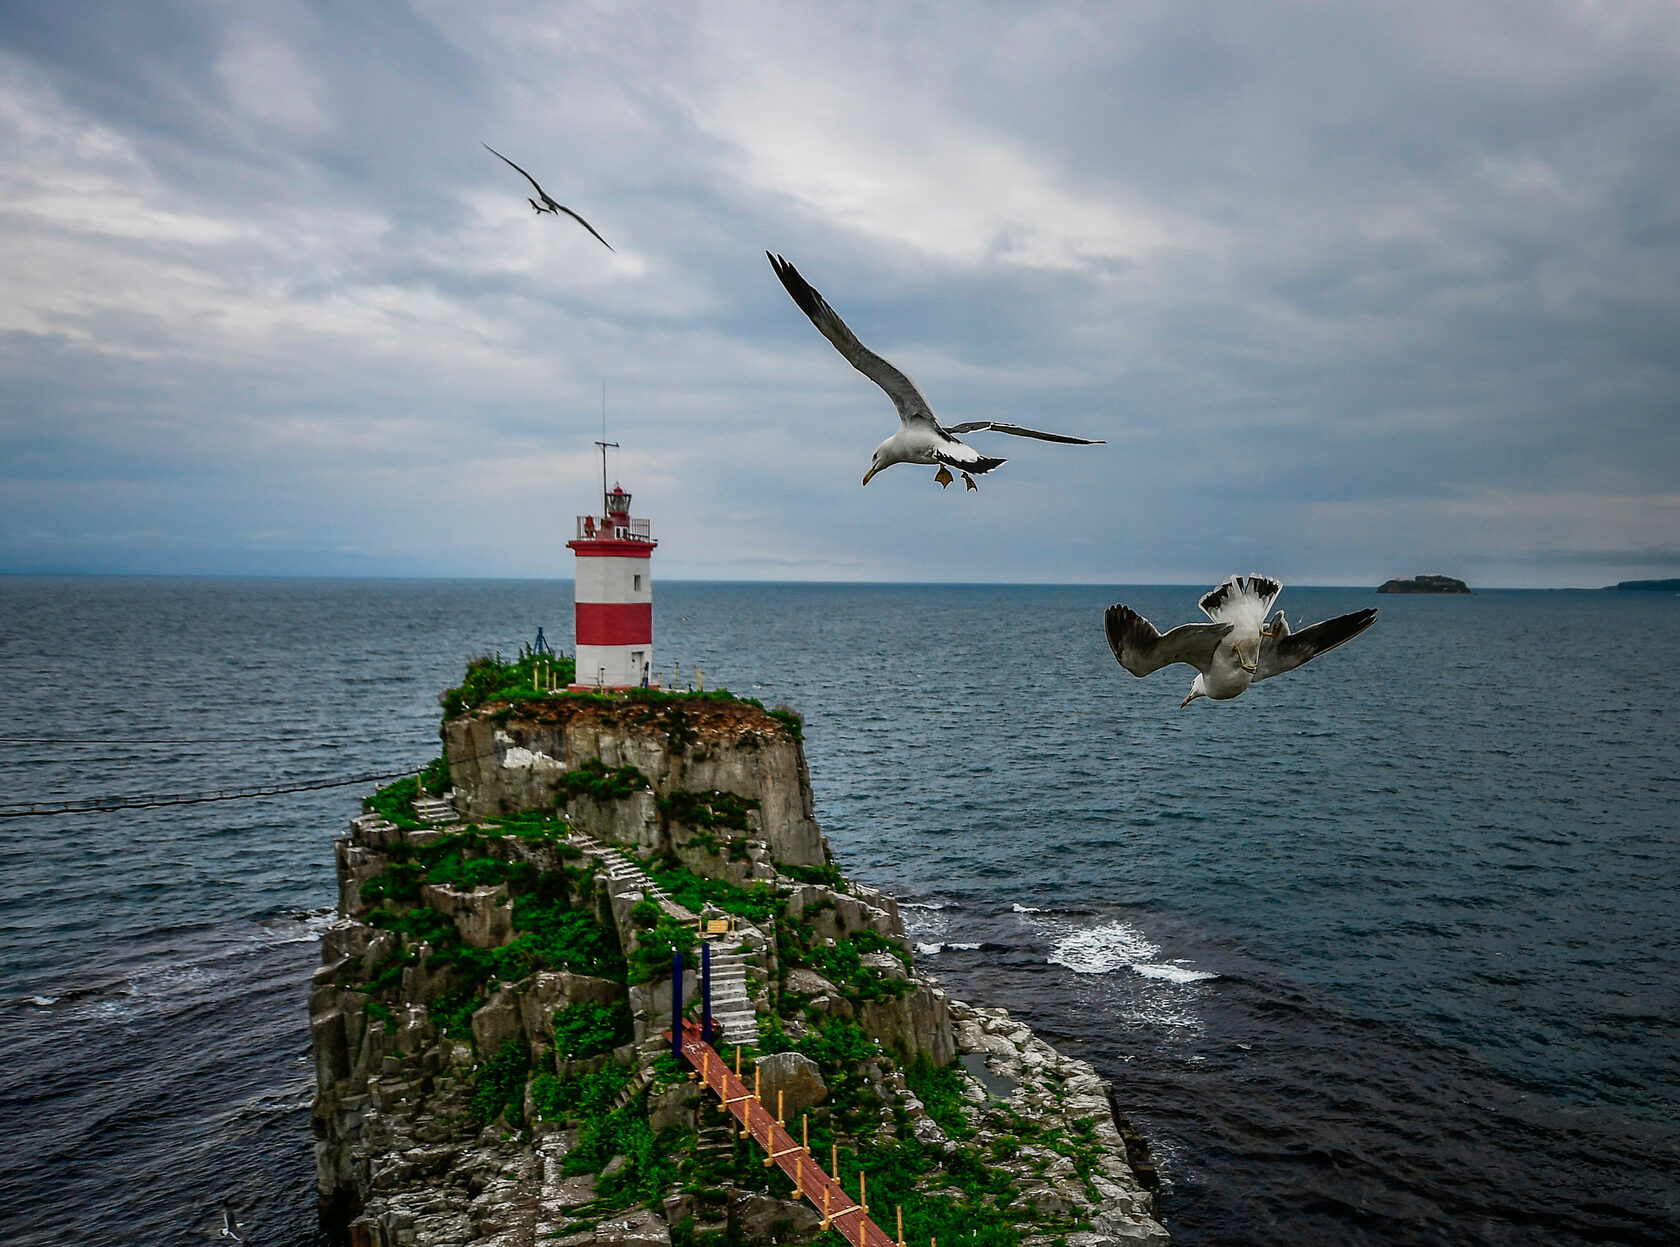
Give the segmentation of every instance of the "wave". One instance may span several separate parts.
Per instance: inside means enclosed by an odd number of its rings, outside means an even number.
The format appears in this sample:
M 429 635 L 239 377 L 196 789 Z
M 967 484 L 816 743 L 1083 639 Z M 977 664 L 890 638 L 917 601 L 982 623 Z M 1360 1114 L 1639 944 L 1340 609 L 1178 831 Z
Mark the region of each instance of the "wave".
M 1130 967 L 1134 972 L 1147 978 L 1159 979 L 1180 984 L 1203 981 L 1219 977 L 1215 972 L 1198 970 L 1172 964 L 1132 963 Z
M 1161 950 L 1128 923 L 1116 921 L 1095 927 L 1079 929 L 1061 937 L 1052 949 L 1047 959 L 1050 964 L 1060 965 L 1080 974 L 1102 974 L 1159 956 Z
M 1041 908 L 1037 907 L 1023 905 L 1017 902 L 1012 904 L 1012 911 L 1018 914 L 1035 913 L 1043 912 Z
M 1181 984 L 1203 981 L 1219 977 L 1215 972 L 1193 969 L 1174 962 L 1156 961 L 1162 950 L 1135 927 L 1125 922 L 1115 921 L 1097 926 L 1075 930 L 1059 937 L 1046 960 L 1081 974 L 1098 975 L 1126 968 L 1146 978 Z

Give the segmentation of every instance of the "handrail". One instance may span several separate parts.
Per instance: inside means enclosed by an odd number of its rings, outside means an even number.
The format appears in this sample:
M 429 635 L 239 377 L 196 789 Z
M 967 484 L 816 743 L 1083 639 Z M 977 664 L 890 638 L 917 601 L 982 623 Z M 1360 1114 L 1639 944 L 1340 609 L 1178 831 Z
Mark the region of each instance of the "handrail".
M 836 1228 L 852 1247 L 904 1247 L 903 1239 L 893 1240 L 867 1214 L 867 1202 L 857 1203 L 846 1193 L 836 1177 L 831 1177 L 773 1116 L 754 1091 L 749 1093 L 745 1083 L 731 1071 L 721 1057 L 702 1037 L 699 1026 L 685 1019 L 682 1024 L 682 1053 L 712 1091 L 718 1095 L 721 1108 L 741 1120 L 747 1132 L 766 1150 L 765 1165 L 776 1164 L 795 1184 L 796 1191 L 825 1213 L 824 1228 Z

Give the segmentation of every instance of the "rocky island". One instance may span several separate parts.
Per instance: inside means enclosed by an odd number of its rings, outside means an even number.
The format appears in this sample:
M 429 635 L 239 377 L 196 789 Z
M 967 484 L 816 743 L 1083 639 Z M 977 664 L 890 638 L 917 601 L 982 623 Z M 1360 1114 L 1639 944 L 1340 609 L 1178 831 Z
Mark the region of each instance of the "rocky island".
M 1424 574 L 1408 579 L 1390 579 L 1377 588 L 1377 592 L 1385 594 L 1468 594 L 1472 592 L 1464 581 L 1440 574 Z
M 380 790 L 337 843 L 339 919 L 327 932 L 309 1003 L 317 1084 L 312 1116 L 323 1227 L 334 1241 L 362 1246 L 649 1247 L 856 1241 L 857 1214 L 831 1226 L 671 1049 L 674 966 L 682 959 L 682 1012 L 697 1014 L 700 955 L 709 961 L 716 1050 L 801 1141 L 800 1160 L 828 1171 L 890 1236 L 918 1245 L 1059 1247 L 1164 1244 L 1147 1147 L 1116 1111 L 1115 1089 L 1084 1062 L 1063 1056 L 1006 1012 L 955 1002 L 915 964 L 893 896 L 843 877 L 815 817 L 798 715 L 720 693 L 566 694 L 541 659 L 474 660 L 461 687 L 444 693 L 443 755 L 415 777 Z
M 1669 592 L 1680 593 L 1680 578 L 1624 581 L 1610 587 L 1615 590 L 1641 592 Z

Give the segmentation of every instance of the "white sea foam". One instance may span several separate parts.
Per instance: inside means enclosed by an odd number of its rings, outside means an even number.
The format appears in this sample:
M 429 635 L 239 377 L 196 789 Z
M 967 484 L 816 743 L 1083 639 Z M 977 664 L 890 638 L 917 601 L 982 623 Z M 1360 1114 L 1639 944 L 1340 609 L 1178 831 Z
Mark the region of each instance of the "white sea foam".
M 1130 968 L 1136 973 L 1146 978 L 1159 979 L 1182 984 L 1202 981 L 1218 977 L 1214 972 L 1196 970 L 1177 965 L 1169 964 L 1132 963 Z
M 926 956 L 934 956 L 939 954 L 943 949 L 944 945 L 940 943 L 915 943 L 914 948 L 918 954 Z
M 1135 928 L 1124 922 L 1115 921 L 1095 927 L 1076 930 L 1060 938 L 1050 952 L 1048 961 L 1082 974 L 1101 974 L 1158 956 L 1161 950 L 1149 941 Z
M 1038 913 L 1043 911 L 1039 907 L 1025 906 L 1018 903 L 1012 903 L 1012 911 L 1019 914 L 1032 913 Z
M 1157 960 L 1162 950 L 1130 924 L 1114 921 L 1094 927 L 1075 930 L 1061 936 L 1052 948 L 1048 961 L 1082 974 L 1103 974 L 1126 968 L 1145 978 L 1183 985 L 1219 977 L 1214 972 L 1195 969 L 1180 963 Z
M 49 1007 L 57 1002 L 59 998 L 51 996 L 36 995 L 28 998 L 28 1003 L 41 1008 Z
M 908 909 L 937 911 L 947 908 L 947 902 L 925 902 L 899 901 L 899 909 Z

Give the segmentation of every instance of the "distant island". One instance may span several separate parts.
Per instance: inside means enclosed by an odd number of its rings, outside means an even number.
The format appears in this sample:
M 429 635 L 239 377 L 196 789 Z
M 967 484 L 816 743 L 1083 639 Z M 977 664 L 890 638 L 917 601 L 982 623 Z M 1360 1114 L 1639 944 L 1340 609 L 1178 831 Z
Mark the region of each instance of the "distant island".
M 1377 589 L 1377 593 L 1394 594 L 1468 594 L 1472 591 L 1464 581 L 1448 576 L 1436 574 L 1426 574 L 1407 579 L 1390 579 Z
M 1670 578 L 1657 580 L 1640 580 L 1620 582 L 1611 588 L 1616 590 L 1629 591 L 1667 592 L 1680 592 L 1680 578 Z

